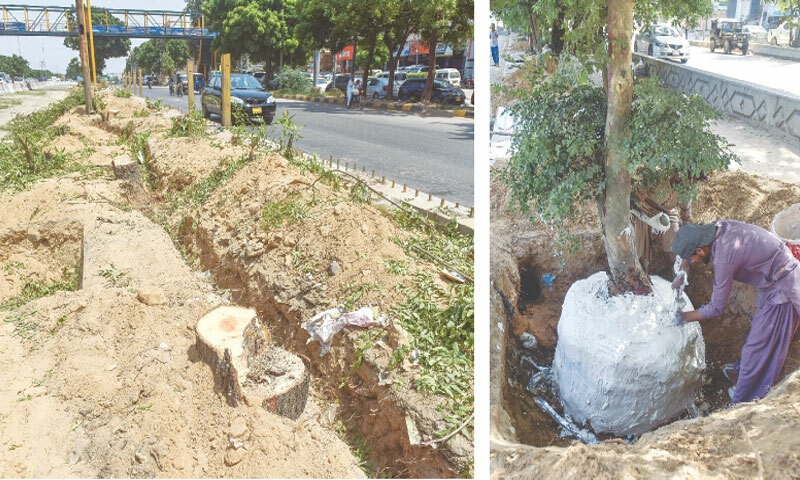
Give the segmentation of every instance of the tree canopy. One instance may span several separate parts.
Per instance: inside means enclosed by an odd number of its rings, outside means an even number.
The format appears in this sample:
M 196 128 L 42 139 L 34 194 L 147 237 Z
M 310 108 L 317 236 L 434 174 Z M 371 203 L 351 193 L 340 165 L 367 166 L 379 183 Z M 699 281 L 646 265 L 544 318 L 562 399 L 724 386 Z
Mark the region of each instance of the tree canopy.
M 150 39 L 134 49 L 133 54 L 133 58 L 137 68 L 141 68 L 144 73 L 158 73 L 169 76 L 186 65 L 186 63 L 190 56 L 187 41 L 180 39 Z M 130 65 L 126 66 L 129 70 Z
M 731 155 L 727 149 L 720 147 L 721 139 L 708 131 L 708 120 L 715 114 L 710 109 L 699 107 L 702 100 L 655 86 L 644 83 L 634 91 L 631 48 L 634 19 L 641 25 L 660 17 L 689 23 L 707 14 L 710 0 L 664 0 L 646 3 L 629 0 L 608 0 L 600 3 L 583 0 L 492 0 L 493 11 L 502 18 L 512 17 L 517 22 L 542 26 L 543 41 L 552 45 L 558 64 L 558 75 L 532 77 L 532 93 L 515 108 L 523 126 L 515 141 L 515 150 L 505 179 L 511 184 L 515 201 L 523 210 L 531 200 L 535 203 L 535 217 L 557 224 L 573 212 L 574 202 L 588 198 L 596 199 L 603 230 L 613 292 L 650 292 L 650 281 L 640 264 L 631 233 L 630 211 L 633 184 L 647 187 L 649 183 L 670 182 L 685 195 L 691 194 L 693 183 L 700 173 L 726 167 Z M 602 73 L 602 86 L 590 88 L 589 73 Z M 576 58 L 579 69 L 572 65 L 570 58 Z M 532 16 L 522 18 L 527 7 Z
M 205 0 L 200 4 L 206 19 L 206 26 L 217 30 L 220 35 L 214 40 L 214 48 L 230 53 L 234 61 L 245 55 L 265 63 L 265 69 L 269 76 L 283 62 L 305 64 L 307 53 L 299 50 L 300 44 L 291 34 L 296 23 L 295 15 L 296 9 L 295 0 Z
M 95 63 L 98 75 L 102 74 L 106 64 L 107 59 L 127 56 L 131 45 L 130 39 L 120 37 L 106 37 L 94 36 L 94 49 Z M 109 25 L 116 26 L 125 26 L 124 22 L 112 15 L 106 15 L 106 10 L 99 8 L 92 8 L 92 21 L 93 25 L 104 24 L 107 17 Z M 67 37 L 64 41 L 64 45 L 69 48 L 74 50 L 79 51 L 79 42 L 78 37 Z M 69 12 L 69 22 L 71 27 L 76 28 L 77 24 L 75 14 L 75 10 L 73 7 Z

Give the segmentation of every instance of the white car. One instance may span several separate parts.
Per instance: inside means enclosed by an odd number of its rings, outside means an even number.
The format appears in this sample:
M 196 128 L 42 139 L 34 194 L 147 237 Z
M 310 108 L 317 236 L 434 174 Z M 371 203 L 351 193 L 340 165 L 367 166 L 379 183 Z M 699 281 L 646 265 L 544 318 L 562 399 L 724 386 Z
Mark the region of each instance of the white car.
M 743 32 L 748 33 L 750 42 L 761 43 L 766 43 L 768 40 L 768 34 L 766 29 L 759 25 L 744 25 L 743 28 Z
M 689 49 L 689 42 L 679 33 L 677 29 L 667 24 L 654 24 L 643 27 L 635 36 L 634 43 L 634 52 L 648 55 L 656 58 L 680 60 L 683 64 L 687 62 L 690 54 Z
M 768 40 L 769 44 L 774 46 L 781 45 L 788 45 L 790 40 L 790 29 L 787 25 L 787 21 L 783 21 L 778 27 L 772 28 L 768 31 Z
M 369 77 L 367 81 L 366 96 L 367 99 L 382 99 L 387 96 L 388 88 L 388 79 L 379 77 Z

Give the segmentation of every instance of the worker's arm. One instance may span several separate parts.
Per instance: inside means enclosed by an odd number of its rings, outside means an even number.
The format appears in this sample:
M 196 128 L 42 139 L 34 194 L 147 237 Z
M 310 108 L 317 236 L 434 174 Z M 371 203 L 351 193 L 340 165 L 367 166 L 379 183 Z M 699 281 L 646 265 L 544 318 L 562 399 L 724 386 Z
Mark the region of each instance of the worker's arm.
M 694 310 L 692 311 L 680 312 L 681 319 L 685 322 L 696 321 L 700 321 L 704 319 L 698 310 Z
M 730 294 L 733 283 L 733 276 L 737 267 L 731 263 L 719 262 L 714 262 L 714 276 L 715 280 L 710 301 L 698 309 L 703 318 L 713 318 L 722 314 Z

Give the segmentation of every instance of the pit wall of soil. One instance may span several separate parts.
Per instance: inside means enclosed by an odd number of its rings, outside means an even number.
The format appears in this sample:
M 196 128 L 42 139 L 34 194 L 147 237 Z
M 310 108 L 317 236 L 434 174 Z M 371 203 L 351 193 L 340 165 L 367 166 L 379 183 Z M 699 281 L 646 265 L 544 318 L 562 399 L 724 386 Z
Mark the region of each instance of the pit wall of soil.
M 406 362 L 398 368 L 389 367 L 394 350 L 409 343 L 406 332 L 393 321 L 381 330 L 368 349 L 364 347 L 364 330 L 342 331 L 334 337 L 330 353 L 321 357 L 318 343 L 307 344 L 308 334 L 300 325 L 317 313 L 341 305 L 346 299 L 341 296 L 349 286 L 361 284 L 394 285 L 412 281 L 410 277 L 390 273 L 385 266 L 387 259 L 409 260 L 393 239 L 406 236 L 377 208 L 347 201 L 347 186 L 340 192 L 309 176 L 302 176 L 282 156 L 272 155 L 251 162 L 210 196 L 201 208 L 186 211 L 173 221 L 180 223 L 180 243 L 189 257 L 196 259 L 198 269 L 210 271 L 216 286 L 227 291 L 233 303 L 255 309 L 260 319 L 282 347 L 311 361 L 311 391 L 330 404 L 337 420 L 347 426 L 350 444 L 364 449 L 371 470 L 404 477 L 437 478 L 457 476 L 468 469 L 473 457 L 472 444 L 459 434 L 437 448 L 412 443 L 413 437 L 436 438 L 436 432 L 452 428 L 443 420 L 434 400 L 414 391 L 415 368 Z M 172 140 L 154 139 L 148 142 L 149 163 L 165 192 L 177 192 L 208 174 L 210 170 L 199 171 L 172 154 Z M 298 197 L 311 206 L 317 198 L 338 198 L 333 202 L 318 204 L 299 224 L 269 228 L 260 225 L 260 212 L 273 200 Z M 398 292 L 391 288 L 365 290 L 357 305 L 371 305 L 377 317 L 401 300 Z M 226 159 L 238 158 L 245 150 L 226 147 L 227 133 L 211 137 L 208 147 Z M 197 151 L 197 139 L 191 150 Z
M 800 339 L 794 338 L 780 381 L 766 399 L 727 410 L 727 389 L 731 384 L 722 375 L 720 366 L 737 361 L 749 327 L 749 320 L 755 304 L 755 290 L 736 283 L 723 316 L 701 323 L 706 344 L 707 369 L 698 405 L 701 417 L 676 422 L 644 435 L 632 446 L 617 441 L 589 447 L 560 437 L 552 421 L 538 410 L 525 390 L 530 374 L 525 358 L 549 364 L 556 341 L 556 329 L 566 291 L 573 282 L 607 268 L 600 227 L 594 209 L 588 208 L 569 226 L 581 241 L 577 254 L 568 256 L 562 270 L 554 256 L 552 232 L 508 211 L 507 187 L 492 179 L 491 313 L 492 317 L 491 360 L 492 477 L 497 478 L 575 477 L 597 478 L 729 475 L 751 477 L 760 475 L 794 477 L 800 474 L 800 461 L 796 453 L 800 440 L 786 426 L 800 427 Z M 706 181 L 692 209 L 692 222 L 703 223 L 726 218 L 752 223 L 767 229 L 775 214 L 800 200 L 800 187 L 737 172 L 713 175 Z M 695 306 L 708 302 L 713 287 L 713 271 L 696 264 L 690 271 L 687 293 Z M 551 289 L 539 283 L 537 299 L 530 301 L 530 289 L 545 272 L 557 275 Z M 519 336 L 526 332 L 536 337 L 537 346 L 524 345 Z

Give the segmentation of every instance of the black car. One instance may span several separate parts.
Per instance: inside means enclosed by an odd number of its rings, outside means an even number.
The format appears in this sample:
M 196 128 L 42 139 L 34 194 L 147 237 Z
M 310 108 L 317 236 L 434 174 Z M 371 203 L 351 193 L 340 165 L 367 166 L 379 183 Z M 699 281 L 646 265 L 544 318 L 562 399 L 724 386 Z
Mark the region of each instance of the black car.
M 269 93 L 255 77 L 249 74 L 235 73 L 230 75 L 231 87 L 231 115 L 233 121 L 242 116 L 249 120 L 260 118 L 267 124 L 272 124 L 276 111 L 276 105 L 274 97 Z M 222 74 L 215 74 L 209 80 L 201 95 L 201 104 L 204 116 L 209 119 L 211 114 L 221 115 L 222 91 Z
M 346 94 L 347 85 L 350 79 L 350 74 L 339 74 L 335 76 L 334 80 L 330 82 L 326 88 L 325 92 L 330 92 L 334 90 L 334 89 L 338 89 Z
M 434 80 L 433 89 L 431 97 L 431 101 L 435 103 L 444 104 L 462 105 L 465 101 L 465 94 L 460 88 L 454 87 L 449 83 L 441 80 Z M 402 101 L 419 101 L 425 88 L 426 78 L 409 78 L 400 87 L 398 91 L 398 99 Z

